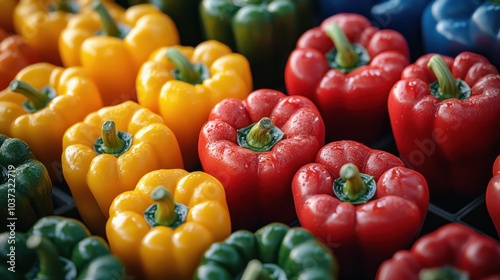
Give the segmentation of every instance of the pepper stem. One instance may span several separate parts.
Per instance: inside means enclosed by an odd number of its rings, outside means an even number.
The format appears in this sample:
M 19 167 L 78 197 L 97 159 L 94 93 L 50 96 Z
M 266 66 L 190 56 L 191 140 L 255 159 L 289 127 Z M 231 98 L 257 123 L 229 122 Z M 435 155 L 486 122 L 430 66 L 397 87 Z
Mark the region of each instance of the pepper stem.
M 457 280 L 468 280 L 469 278 L 468 274 L 466 272 L 460 271 L 452 267 L 448 266 L 447 266 L 442 267 L 425 269 L 420 270 L 419 275 L 419 280 L 438 280 L 442 279 Z
M 351 200 L 356 200 L 362 196 L 367 192 L 367 187 L 361 178 L 359 170 L 356 165 L 351 163 L 347 163 L 342 166 L 340 170 L 340 176 L 345 182 L 343 189 L 344 195 Z
M 53 2 L 52 0 L 51 7 L 56 11 L 61 11 L 69 13 L 76 13 L 74 6 L 67 0 L 54 0 Z
M 92 5 L 93 10 L 98 13 L 99 16 L 101 20 L 103 27 L 103 31 L 105 35 L 115 37 L 121 38 L 122 37 L 122 33 L 117 24 L 106 8 L 101 2 L 97 0 Z
M 199 72 L 195 68 L 193 64 L 175 47 L 172 47 L 167 50 L 166 54 L 168 59 L 173 62 L 175 66 L 177 74 L 178 79 L 187 83 L 193 84 L 197 84 L 200 82 L 201 76 Z
M 336 63 L 340 66 L 344 68 L 349 68 L 353 67 L 358 63 L 360 58 L 349 41 L 344 32 L 340 26 L 336 24 L 331 24 L 326 31 L 327 35 L 332 39 L 337 50 L 337 54 L 335 58 Z
M 37 110 L 44 108 L 49 100 L 49 97 L 41 91 L 33 87 L 29 84 L 23 81 L 19 80 L 14 80 L 10 83 L 9 88 L 11 91 L 23 94 L 24 96 L 28 98 L 28 103 L 32 109 Z
M 157 207 L 154 216 L 155 221 L 158 225 L 169 226 L 173 224 L 177 220 L 178 216 L 175 210 L 175 205 L 172 193 L 166 188 L 162 186 L 157 186 L 153 191 L 151 195 L 153 200 L 157 203 Z
M 429 61 L 427 67 L 433 71 L 437 79 L 439 86 L 439 90 L 436 94 L 439 99 L 442 100 L 450 98 L 458 98 L 462 95 L 457 84 L 457 80 L 453 76 L 451 72 L 446 64 L 440 55 L 433 55 Z
M 260 261 L 256 259 L 251 259 L 248 263 L 240 279 L 243 280 L 270 280 L 272 279 L 269 274 L 264 268 L 264 267 Z
M 269 132 L 274 126 L 270 118 L 264 116 L 260 121 L 255 124 L 250 130 L 247 135 L 246 138 L 248 145 L 254 148 L 260 149 L 269 144 L 272 140 L 272 136 Z
M 60 261 L 59 256 L 55 247 L 47 238 L 40 235 L 32 235 L 27 238 L 26 245 L 28 249 L 34 249 L 38 256 L 40 263 L 40 269 L 37 275 L 37 279 L 53 279 L 55 280 L 64 279 L 64 269 Z
M 104 153 L 109 154 L 118 154 L 125 148 L 126 144 L 118 135 L 116 130 L 114 121 L 106 120 L 102 126 L 101 136 L 103 144 L 102 148 L 103 148 Z

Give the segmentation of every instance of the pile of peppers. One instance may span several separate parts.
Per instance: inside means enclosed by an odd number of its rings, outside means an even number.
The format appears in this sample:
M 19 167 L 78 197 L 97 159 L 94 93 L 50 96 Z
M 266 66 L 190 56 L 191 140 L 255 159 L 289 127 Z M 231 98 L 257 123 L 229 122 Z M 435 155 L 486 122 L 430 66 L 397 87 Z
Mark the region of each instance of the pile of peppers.
M 0 5 L 0 217 L 6 225 L 0 230 L 0 279 L 179 279 L 306 280 L 467 279 L 500 279 L 500 19 L 500 0 L 3 0 Z M 485 204 L 480 221 L 491 221 L 492 236 L 469 227 L 462 218 L 439 224 L 432 221 L 437 201 L 480 201 Z M 55 189 L 71 196 L 75 211 L 57 214 Z

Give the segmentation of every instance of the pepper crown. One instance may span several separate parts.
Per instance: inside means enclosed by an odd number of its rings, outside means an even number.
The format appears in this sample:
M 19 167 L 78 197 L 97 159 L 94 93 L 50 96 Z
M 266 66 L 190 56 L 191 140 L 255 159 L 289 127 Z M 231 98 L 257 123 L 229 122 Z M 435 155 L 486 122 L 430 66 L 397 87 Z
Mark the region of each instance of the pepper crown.
M 19 80 L 14 80 L 10 83 L 9 88 L 11 91 L 23 94 L 27 99 L 23 105 L 26 110 L 31 113 L 38 111 L 46 107 L 51 100 L 56 97 L 56 93 L 54 89 L 48 86 L 38 90 L 29 84 L 23 81 Z
M 419 273 L 419 280 L 436 280 L 443 279 L 464 280 L 468 280 L 469 278 L 467 274 L 452 267 L 448 266 L 433 268 L 426 269 L 422 269 Z
M 30 235 L 26 241 L 26 245 L 28 249 L 32 249 L 36 251 L 40 264 L 40 269 L 35 277 L 40 280 L 45 279 L 61 280 L 65 279 L 65 273 L 56 248 L 46 237 L 39 235 Z
M 158 186 L 151 192 L 151 197 L 155 203 L 148 207 L 144 213 L 145 218 L 148 223 L 151 227 L 160 226 L 167 226 L 174 229 L 178 227 L 185 222 L 188 212 L 188 208 L 184 205 L 179 203 L 175 203 L 172 194 L 168 189 L 163 186 Z
M 131 147 L 132 143 L 132 135 L 126 132 L 116 131 L 115 125 L 114 121 L 108 120 L 103 123 L 101 133 L 101 137 L 97 139 L 94 145 L 94 149 L 97 153 L 102 154 L 111 154 L 118 157 L 127 151 Z
M 470 88 L 463 80 L 454 78 L 450 70 L 444 61 L 441 56 L 436 54 L 432 56 L 428 63 L 428 68 L 432 70 L 437 78 L 436 82 L 430 84 L 430 88 L 431 92 L 434 96 L 440 100 L 443 100 L 451 98 L 465 99 L 470 96 Z
M 271 119 L 267 117 L 264 117 L 256 123 L 241 129 L 237 131 L 238 135 L 237 139 L 240 146 L 256 151 L 260 152 L 264 151 L 268 151 L 279 141 L 284 137 L 284 133 L 272 123 Z
M 168 48 L 166 53 L 167 57 L 175 66 L 175 70 L 173 70 L 173 74 L 176 79 L 193 85 L 200 84 L 209 77 L 209 71 L 207 67 L 202 63 L 192 64 L 178 49 L 174 47 Z
M 104 5 L 98 0 L 92 3 L 92 7 L 94 11 L 98 14 L 101 20 L 103 27 L 101 33 L 107 36 L 116 37 L 122 39 L 127 35 L 129 29 L 123 26 L 118 25 Z
M 48 9 L 50 11 L 60 11 L 75 14 L 79 11 L 79 8 L 78 3 L 74 2 L 76 1 L 60 0 L 54 0 L 49 4 Z
M 348 163 L 343 165 L 340 169 L 339 173 L 340 177 L 334 183 L 334 192 L 337 197 L 342 201 L 347 202 L 354 204 L 358 204 L 365 203 L 371 199 L 375 195 L 376 189 L 376 184 L 373 177 L 365 174 L 360 173 L 356 165 Z
M 243 280 L 286 280 L 287 278 L 285 273 L 282 268 L 281 268 L 275 264 L 263 264 L 257 259 L 251 259 L 248 263 L 240 279 Z
M 335 47 L 331 52 L 327 53 L 327 58 L 330 64 L 330 67 L 335 68 L 345 73 L 347 73 L 361 66 L 368 64 L 370 60 L 370 58 L 365 48 L 359 45 L 350 43 L 344 32 L 340 26 L 336 24 L 332 24 L 328 26 L 326 31 L 327 35 L 331 38 L 334 43 Z

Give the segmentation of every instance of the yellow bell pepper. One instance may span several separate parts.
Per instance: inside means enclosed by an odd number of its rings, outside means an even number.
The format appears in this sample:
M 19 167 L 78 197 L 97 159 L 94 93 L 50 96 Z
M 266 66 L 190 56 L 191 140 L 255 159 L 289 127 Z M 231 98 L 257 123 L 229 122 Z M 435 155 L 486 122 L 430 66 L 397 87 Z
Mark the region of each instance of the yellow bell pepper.
M 30 47 L 37 51 L 38 56 L 40 57 L 41 61 L 50 63 L 59 66 L 63 65 L 61 59 L 58 44 L 60 34 L 65 27 L 69 19 L 77 14 L 82 14 L 93 13 L 91 6 L 92 0 L 20 0 L 14 9 L 13 18 L 14 31 L 25 39 Z M 111 13 L 123 13 L 124 9 L 111 1 L 106 1 L 106 6 Z
M 160 116 L 132 101 L 127 101 L 117 105 L 105 107 L 88 115 L 83 121 L 75 124 L 66 131 L 63 138 L 62 169 L 63 173 L 81 217 L 95 235 L 105 236 L 105 225 L 109 212 L 109 207 L 114 198 L 121 193 L 133 189 L 141 177 L 150 171 L 162 168 L 183 168 L 182 156 L 175 135 L 164 123 Z
M 139 279 L 193 279 L 194 272 L 199 263 L 204 252 L 212 243 L 222 241 L 230 235 L 231 231 L 230 219 L 223 186 L 215 177 L 201 171 L 189 172 L 182 169 L 163 169 L 153 171 L 143 176 L 134 190 L 122 193 L 114 199 L 109 211 L 110 217 L 106 225 L 106 232 L 112 253 L 123 261 L 127 270 L 126 274 L 134 276 Z
M 14 10 L 17 4 L 18 4 L 18 0 L 0 0 L 0 28 L 10 33 L 14 33 L 13 20 L 13 16 Z
M 248 60 L 241 54 L 233 53 L 229 47 L 215 40 L 210 40 L 201 43 L 195 47 L 187 46 L 176 46 L 159 48 L 151 56 L 149 60 L 142 65 L 137 76 L 136 86 L 137 100 L 142 105 L 161 115 L 164 119 L 166 124 L 174 131 L 179 141 L 186 169 L 190 170 L 199 165 L 197 148 L 199 132 L 203 125 L 208 119 L 209 113 L 216 104 L 226 98 L 245 99 L 252 90 L 252 78 Z
M 63 64 L 67 66 L 80 65 L 93 77 L 103 95 L 103 101 L 105 106 L 117 104 L 127 100 L 136 100 L 135 85 L 136 76 L 140 67 L 148 58 L 151 53 L 158 48 L 178 44 L 179 36 L 176 26 L 170 17 L 163 13 L 152 4 L 139 4 L 128 8 L 122 17 L 113 17 L 101 3 L 97 2 L 94 6 L 96 13 L 76 16 L 71 19 L 61 34 L 59 45 Z
M 65 132 L 70 126 L 82 120 L 90 113 L 102 107 L 102 102 L 97 87 L 90 77 L 79 67 L 64 68 L 47 63 L 35 63 L 24 68 L 19 72 L 9 87 L 0 92 L 0 134 L 24 140 L 31 148 L 37 159 L 45 165 L 54 183 L 61 183 L 63 179 L 61 169 L 62 139 Z

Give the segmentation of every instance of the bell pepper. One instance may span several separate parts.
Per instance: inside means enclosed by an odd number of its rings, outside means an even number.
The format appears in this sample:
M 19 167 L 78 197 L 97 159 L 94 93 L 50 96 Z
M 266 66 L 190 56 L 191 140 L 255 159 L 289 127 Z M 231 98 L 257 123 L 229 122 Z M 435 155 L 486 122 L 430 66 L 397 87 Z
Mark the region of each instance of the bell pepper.
M 312 14 L 313 8 L 311 0 L 273 0 L 269 1 L 259 0 L 228 1 L 220 0 L 202 0 L 200 6 L 200 13 L 202 29 L 206 38 L 217 40 L 231 47 L 233 51 L 243 54 L 249 60 L 256 89 L 280 86 L 283 81 L 283 72 L 288 56 L 293 49 L 297 38 L 308 28 L 312 27 Z
M 388 99 L 388 107 L 395 143 L 400 156 L 407 166 L 423 174 L 428 182 L 431 193 L 438 195 L 454 194 L 460 196 L 475 196 L 483 193 L 491 176 L 491 167 L 495 158 L 500 152 L 500 129 L 500 90 L 500 77 L 497 70 L 485 57 L 465 51 L 454 58 L 433 54 L 424 55 L 403 71 L 401 78 L 393 87 Z
M 59 43 L 62 61 L 65 66 L 81 65 L 89 74 L 93 78 L 102 94 L 104 106 L 116 105 L 128 100 L 136 100 L 135 81 L 140 67 L 154 50 L 161 47 L 174 45 L 179 43 L 179 36 L 176 27 L 171 18 L 151 4 L 134 5 L 121 14 L 113 15 L 102 2 L 96 1 L 92 7 L 96 12 L 77 15 L 70 19 L 66 27 L 61 33 Z
M 410 280 L 429 279 L 497 279 L 500 275 L 500 243 L 486 236 L 480 234 L 462 224 L 456 223 L 449 223 L 426 235 L 420 238 L 415 242 L 410 250 L 403 250 L 399 251 L 390 259 L 385 261 L 379 268 L 376 279 L 379 280 L 387 280 L 406 279 Z
M 288 95 L 302 95 L 312 100 L 318 108 L 325 122 L 326 130 L 326 142 L 341 140 L 354 140 L 369 145 L 386 135 L 390 127 L 387 110 L 387 97 L 393 84 L 399 80 L 402 71 L 409 63 L 409 54 L 407 42 L 400 33 L 392 30 L 379 30 L 361 15 L 341 13 L 327 18 L 318 26 L 308 30 L 298 40 L 296 49 L 290 54 L 285 71 L 285 84 Z
M 0 274 L 5 273 L 6 279 L 123 279 L 124 267 L 121 261 L 111 253 L 108 245 L 102 237 L 91 235 L 88 229 L 81 221 L 71 218 L 59 216 L 46 216 L 37 221 L 27 232 L 5 232 L 0 235 L 0 257 L 1 261 L 0 268 Z M 99 271 L 100 276 L 89 278 L 95 271 Z
M 424 54 L 423 48 L 421 20 L 423 12 L 431 0 L 364 0 L 360 1 L 342 0 L 331 1 L 329 0 L 315 0 L 316 5 L 320 20 L 323 20 L 335 14 L 344 13 L 354 13 L 359 14 L 369 19 L 371 24 L 381 29 L 389 29 L 397 31 L 403 35 L 407 41 L 409 46 L 412 61 Z
M 28 45 L 36 51 L 41 61 L 63 67 L 60 51 L 58 47 L 59 36 L 65 27 L 71 17 L 77 14 L 86 14 L 91 12 L 90 6 L 91 0 L 79 0 L 75 1 L 69 0 L 19 0 L 12 15 L 14 28 L 15 32 L 21 36 L 27 41 Z M 123 9 L 110 1 L 105 1 L 108 8 L 118 12 Z
M 290 185 L 295 172 L 303 165 L 313 161 L 316 153 L 324 143 L 325 130 L 323 120 L 316 107 L 310 100 L 302 96 L 288 96 L 278 91 L 269 89 L 261 89 L 252 92 L 245 100 L 229 98 L 218 103 L 210 113 L 209 120 L 202 128 L 199 139 L 199 155 L 203 171 L 215 176 L 224 186 L 231 216 L 232 228 L 236 230 L 241 229 L 253 230 L 271 222 L 292 223 L 296 218 Z
M 498 155 L 493 165 L 493 174 L 487 186 L 485 197 L 485 201 L 487 210 L 500 238 L 500 206 L 498 202 L 500 199 L 500 155 Z
M 13 24 L 13 16 L 14 10 L 17 4 L 18 4 L 18 0 L 2 0 L 0 3 L 0 29 L 2 29 L 8 32 L 9 33 L 13 33 L 15 32 Z
M 247 230 L 240 230 L 236 231 L 223 241 L 214 243 L 205 252 L 196 271 L 193 279 L 197 280 L 262 279 L 337 279 L 339 269 L 335 257 L 326 246 L 317 240 L 315 236 L 305 229 L 300 227 L 290 227 L 281 223 L 271 223 L 260 228 L 254 233 Z
M 201 43 L 195 47 L 186 46 L 164 47 L 156 50 L 148 61 L 143 64 L 139 71 L 136 82 L 136 88 L 138 103 L 161 115 L 166 123 L 174 132 L 179 142 L 186 170 L 192 170 L 199 166 L 198 150 L 197 150 L 199 131 L 208 118 L 211 109 L 223 99 L 231 97 L 241 99 L 247 98 L 252 89 L 252 78 L 248 60 L 242 54 L 232 53 L 229 47 L 215 40 L 209 40 Z
M 1 171 L 0 180 L 0 198 L 2 211 L 0 213 L 0 218 L 8 225 L 14 225 L 14 228 L 19 231 L 25 231 L 35 223 L 39 218 L 53 214 L 52 193 L 52 184 L 47 170 L 44 165 L 35 158 L 29 146 L 22 140 L 5 136 L 0 134 L 0 167 Z
M 405 167 L 399 158 L 385 151 L 370 148 L 358 142 L 347 140 L 328 143 L 318 151 L 315 162 L 303 166 L 296 172 L 291 185 L 296 210 L 301 226 L 309 230 L 325 244 L 333 250 L 341 268 L 341 277 L 348 277 L 373 279 L 378 266 L 396 252 L 410 245 L 418 235 L 423 225 L 429 202 L 429 194 L 426 179 L 419 173 Z
M 500 49 L 500 38 L 498 34 L 500 27 L 498 20 L 500 16 L 500 1 L 496 0 L 437 0 L 428 4 L 422 15 L 422 36 L 424 44 L 424 51 L 427 53 L 437 53 L 443 55 L 454 57 L 463 52 L 472 52 L 480 54 L 484 56 L 498 68 L 500 68 L 500 54 L 497 49 Z
M 64 68 L 48 63 L 40 62 L 24 67 L 6 89 L 0 93 L 0 133 L 23 140 L 30 146 L 36 158 L 46 166 L 53 184 L 58 184 L 63 182 L 61 171 L 62 138 L 65 131 L 73 124 L 83 120 L 86 115 L 102 107 L 102 103 L 98 89 L 92 79 L 80 68 L 76 67 Z
M 106 232 L 112 252 L 125 263 L 128 275 L 133 275 L 140 279 L 192 279 L 195 270 L 204 252 L 212 243 L 224 240 L 231 234 L 230 218 L 226 202 L 224 189 L 220 182 L 212 176 L 201 171 L 189 172 L 183 169 L 158 169 L 145 174 L 136 185 L 135 189 L 122 193 L 115 198 L 109 210 L 110 217 L 106 225 Z
M 4 30 L 0 28 L 0 90 L 7 88 L 18 72 L 28 65 L 33 64 L 40 61 L 36 53 L 20 35 L 14 34 L 10 35 Z
M 109 214 L 109 208 L 114 198 L 121 193 L 133 189 L 141 177 L 150 171 L 162 168 L 183 168 L 183 161 L 176 137 L 173 133 L 164 123 L 160 116 L 132 101 L 127 101 L 117 105 L 104 107 L 87 115 L 83 121 L 77 123 L 67 129 L 62 140 L 62 172 L 73 197 L 77 208 L 82 219 L 94 234 L 105 237 L 105 224 Z

